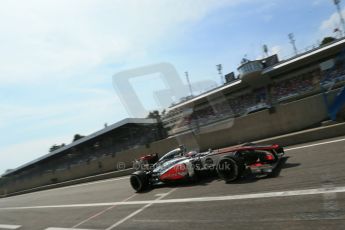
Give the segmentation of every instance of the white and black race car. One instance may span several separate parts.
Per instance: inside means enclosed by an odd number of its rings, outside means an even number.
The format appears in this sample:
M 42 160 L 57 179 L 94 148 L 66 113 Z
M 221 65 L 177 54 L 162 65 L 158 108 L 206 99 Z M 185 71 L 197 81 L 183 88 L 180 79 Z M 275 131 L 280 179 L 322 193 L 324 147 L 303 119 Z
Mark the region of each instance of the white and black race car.
M 250 143 L 235 147 L 230 147 L 214 150 L 210 150 L 206 152 L 199 152 L 193 151 L 187 152 L 184 145 L 167 153 L 159 159 L 157 154 L 146 155 L 134 161 L 134 167 L 138 170 L 130 175 L 130 183 L 134 190 L 138 192 L 144 191 L 150 186 L 158 184 L 180 181 L 194 181 L 200 178 L 200 175 L 206 175 L 202 172 L 216 172 L 219 178 L 227 182 L 234 181 L 242 177 L 247 168 L 253 175 L 270 175 L 277 166 L 282 158 L 284 154 L 283 148 L 276 144 L 272 145 L 260 146 Z

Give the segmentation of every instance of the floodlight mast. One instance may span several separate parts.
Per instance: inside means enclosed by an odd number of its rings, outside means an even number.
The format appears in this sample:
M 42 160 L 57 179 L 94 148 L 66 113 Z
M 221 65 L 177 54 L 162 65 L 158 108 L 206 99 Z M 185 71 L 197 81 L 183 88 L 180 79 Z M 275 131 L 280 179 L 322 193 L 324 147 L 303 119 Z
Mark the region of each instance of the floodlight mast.
M 288 36 L 290 40 L 291 45 L 292 44 L 295 55 L 299 54 L 298 53 L 295 42 L 294 34 L 293 33 L 289 33 Z
M 270 56 L 269 55 L 268 52 L 268 47 L 265 43 L 263 46 L 263 51 L 266 57 Z
M 342 35 L 344 35 L 345 31 L 345 21 L 341 12 L 340 1 L 341 0 L 333 0 L 334 3 L 337 9 L 337 11 L 339 15 L 340 20 L 342 27 Z
M 219 65 L 216 65 L 218 72 L 218 73 L 220 76 L 221 80 L 221 84 L 224 85 L 225 84 L 224 81 L 222 71 L 222 64 L 217 64 Z
M 185 73 L 185 74 L 187 82 L 190 92 L 190 96 L 193 97 L 193 94 L 191 84 L 189 78 L 189 74 L 187 70 Z

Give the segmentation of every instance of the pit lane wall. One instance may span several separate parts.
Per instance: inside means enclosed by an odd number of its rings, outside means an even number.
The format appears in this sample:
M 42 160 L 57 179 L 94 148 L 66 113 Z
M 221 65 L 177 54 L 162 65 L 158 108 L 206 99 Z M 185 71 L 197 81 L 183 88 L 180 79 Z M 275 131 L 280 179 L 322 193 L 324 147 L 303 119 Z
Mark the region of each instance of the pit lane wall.
M 245 142 L 250 142 L 262 139 L 298 131 L 320 125 L 321 121 L 326 120 L 328 116 L 326 107 L 322 95 L 318 95 L 301 100 L 279 105 L 270 110 L 264 110 L 253 114 L 249 114 L 235 119 L 232 124 L 230 119 L 211 126 L 208 126 L 201 128 L 197 137 L 198 142 L 202 149 L 211 148 L 217 148 L 222 146 L 238 144 Z M 223 130 L 222 127 L 229 127 Z
M 125 169 L 132 167 L 132 161 L 140 156 L 151 153 L 159 153 L 160 155 L 176 147 L 180 144 L 184 144 L 190 149 L 198 149 L 202 151 L 212 148 L 218 148 L 231 145 L 235 145 L 240 143 L 265 139 L 262 143 L 277 143 L 283 145 L 289 145 L 302 143 L 315 140 L 345 135 L 345 124 L 341 124 L 318 128 L 291 134 L 290 133 L 307 129 L 312 127 L 327 119 L 327 110 L 322 95 L 314 95 L 300 100 L 278 105 L 271 111 L 265 110 L 234 119 L 229 119 L 191 131 L 189 131 L 183 134 L 152 143 L 148 146 L 143 146 L 138 148 L 116 153 L 116 156 L 108 156 L 92 161 L 87 164 L 76 165 L 67 169 L 58 171 L 45 172 L 39 175 L 12 180 L 3 181 L 0 187 L 0 195 L 4 195 L 25 190 L 59 183 L 101 174 L 108 175 L 96 177 L 96 179 L 102 179 L 109 178 L 108 172 L 116 172 L 113 176 Z M 286 135 L 284 136 L 276 137 L 280 135 Z M 117 175 L 124 175 L 120 173 Z

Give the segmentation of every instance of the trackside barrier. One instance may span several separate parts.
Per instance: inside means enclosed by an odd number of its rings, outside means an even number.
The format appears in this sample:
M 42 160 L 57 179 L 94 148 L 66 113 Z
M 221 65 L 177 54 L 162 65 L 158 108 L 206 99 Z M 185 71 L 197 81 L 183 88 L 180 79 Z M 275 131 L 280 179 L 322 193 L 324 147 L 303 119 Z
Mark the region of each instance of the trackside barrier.
M 263 145 L 266 144 L 271 144 L 273 143 L 278 144 L 282 146 L 288 146 L 300 144 L 315 141 L 337 137 L 345 135 L 345 123 L 340 123 L 338 124 L 330 125 L 325 127 L 321 127 L 293 133 L 265 139 L 257 141 L 254 141 L 254 143 Z
M 134 172 L 134 169 L 130 168 L 128 169 L 106 173 L 93 176 L 86 177 L 72 180 L 62 182 L 54 184 L 47 185 L 19 191 L 1 195 L 0 196 L 2 198 L 10 196 L 19 195 L 27 193 L 40 191 L 50 189 L 68 186 L 84 183 L 101 180 L 109 179 L 124 176 L 126 176 Z

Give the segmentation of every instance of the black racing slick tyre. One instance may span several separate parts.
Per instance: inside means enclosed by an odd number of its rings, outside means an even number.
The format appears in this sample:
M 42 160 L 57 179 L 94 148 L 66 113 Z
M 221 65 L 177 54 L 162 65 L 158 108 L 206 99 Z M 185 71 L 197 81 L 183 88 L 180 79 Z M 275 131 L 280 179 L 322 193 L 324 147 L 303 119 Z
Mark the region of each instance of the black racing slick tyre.
M 146 172 L 142 171 L 138 171 L 131 174 L 130 179 L 130 183 L 133 189 L 137 192 L 141 192 L 148 188 L 149 184 L 149 180 L 147 175 Z
M 218 162 L 217 167 L 217 173 L 220 179 L 226 180 L 224 181 L 227 182 L 231 182 L 236 180 L 240 178 L 245 170 L 245 166 L 243 162 L 239 159 L 232 157 L 224 157 Z

